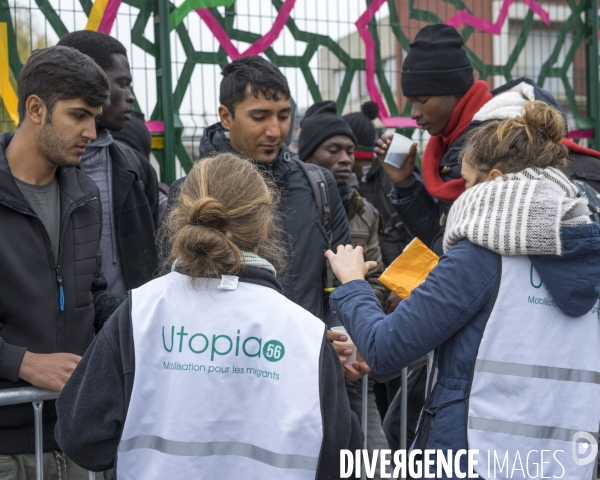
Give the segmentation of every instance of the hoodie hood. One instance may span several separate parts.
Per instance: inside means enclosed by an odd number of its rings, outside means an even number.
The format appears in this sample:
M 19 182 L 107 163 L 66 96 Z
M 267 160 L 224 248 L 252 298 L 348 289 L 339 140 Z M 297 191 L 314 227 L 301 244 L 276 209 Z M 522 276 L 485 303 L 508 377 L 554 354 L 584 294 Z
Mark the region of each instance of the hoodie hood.
M 598 300 L 600 293 L 600 225 L 595 223 L 574 227 L 565 227 L 561 228 L 562 255 L 530 255 L 529 257 L 544 285 L 558 306 L 565 314 L 575 317 L 583 315 L 591 310 Z
M 229 132 L 225 130 L 220 122 L 207 127 L 204 131 L 201 140 L 200 145 L 199 160 L 217 151 L 226 152 L 234 152 L 230 144 L 229 136 Z

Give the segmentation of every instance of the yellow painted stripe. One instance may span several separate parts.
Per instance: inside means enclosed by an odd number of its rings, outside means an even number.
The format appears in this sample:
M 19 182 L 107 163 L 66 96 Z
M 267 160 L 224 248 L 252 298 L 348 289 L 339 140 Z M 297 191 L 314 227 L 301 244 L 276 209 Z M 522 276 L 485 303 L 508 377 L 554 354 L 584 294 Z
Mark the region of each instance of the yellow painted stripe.
M 15 125 L 19 122 L 17 106 L 18 104 L 18 99 L 15 91 L 10 81 L 8 45 L 8 33 L 7 24 L 4 22 L 0 22 L 0 98 L 2 98 L 6 111 Z
M 151 139 L 151 148 L 154 149 L 164 149 L 164 136 L 152 136 Z
M 99 27 L 107 6 L 109 0 L 96 0 L 93 5 L 89 15 L 87 24 L 85 28 L 86 30 L 90 30 L 97 31 Z

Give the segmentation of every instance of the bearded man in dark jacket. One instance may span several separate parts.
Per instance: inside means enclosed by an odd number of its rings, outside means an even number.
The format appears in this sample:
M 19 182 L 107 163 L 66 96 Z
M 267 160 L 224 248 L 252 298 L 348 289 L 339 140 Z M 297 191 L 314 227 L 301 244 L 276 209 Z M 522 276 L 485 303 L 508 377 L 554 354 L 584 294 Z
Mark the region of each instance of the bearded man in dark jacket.
M 102 214 L 97 187 L 78 166 L 88 143 L 96 138 L 95 120 L 102 112 L 102 105 L 109 99 L 109 83 L 102 69 L 88 57 L 71 48 L 51 47 L 33 53 L 20 73 L 18 85 L 19 128 L 14 132 L 0 135 L 0 289 L 0 389 L 34 386 L 60 392 L 93 339 L 96 304 L 114 304 L 114 297 L 106 291 L 106 283 L 101 273 L 99 250 Z M 30 478 L 35 465 L 34 446 L 34 417 L 31 403 L 0 407 L 0 479 Z M 87 479 L 87 473 L 57 451 L 53 434 L 56 417 L 54 401 L 45 401 L 43 405 L 43 461 L 47 468 L 45 479 L 58 479 L 50 473 L 68 469 L 70 479 Z
M 288 271 L 280 278 L 285 296 L 321 319 L 327 318 L 329 312 L 328 297 L 330 293 L 323 291 L 327 281 L 327 272 L 324 250 L 351 243 L 345 211 L 338 192 L 336 182 L 329 171 L 321 169 L 327 182 L 327 189 L 331 205 L 330 238 L 325 230 L 311 185 L 297 159 L 284 143 L 290 127 L 291 117 L 290 91 L 286 78 L 276 66 L 259 56 L 250 56 L 236 60 L 225 67 L 220 88 L 220 101 L 219 114 L 221 122 L 208 127 L 204 132 L 200 147 L 200 159 L 214 152 L 225 151 L 237 153 L 247 157 L 259 167 L 262 172 L 273 179 L 281 195 L 279 207 L 279 221 L 288 241 L 289 263 Z M 171 186 L 169 203 L 173 204 L 179 193 L 180 179 Z M 270 253 L 262 252 L 268 259 Z

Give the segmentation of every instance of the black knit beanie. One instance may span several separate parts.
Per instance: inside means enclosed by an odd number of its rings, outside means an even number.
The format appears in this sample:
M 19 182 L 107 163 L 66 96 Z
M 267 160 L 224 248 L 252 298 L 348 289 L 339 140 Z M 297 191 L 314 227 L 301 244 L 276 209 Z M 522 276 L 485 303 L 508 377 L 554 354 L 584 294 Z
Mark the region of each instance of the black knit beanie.
M 306 161 L 312 154 L 323 142 L 332 137 L 338 135 L 344 135 L 352 139 L 355 144 L 357 143 L 354 133 L 346 121 L 337 115 L 336 104 L 332 101 L 322 101 L 314 103 L 306 112 L 300 124 L 301 128 L 299 139 L 298 155 L 302 161 Z
M 463 48 L 464 42 L 458 31 L 454 27 L 443 24 L 432 24 L 424 27 L 418 32 L 402 65 L 401 85 L 404 96 L 439 96 L 466 93 L 474 82 L 473 67 L 469 60 L 466 52 Z
M 342 117 L 350 126 L 356 138 L 356 144 L 354 154 L 356 159 L 374 159 L 374 148 L 377 137 L 376 131 L 372 121 L 379 115 L 379 107 L 374 101 L 367 101 L 361 107 L 361 112 L 356 112 L 347 114 Z

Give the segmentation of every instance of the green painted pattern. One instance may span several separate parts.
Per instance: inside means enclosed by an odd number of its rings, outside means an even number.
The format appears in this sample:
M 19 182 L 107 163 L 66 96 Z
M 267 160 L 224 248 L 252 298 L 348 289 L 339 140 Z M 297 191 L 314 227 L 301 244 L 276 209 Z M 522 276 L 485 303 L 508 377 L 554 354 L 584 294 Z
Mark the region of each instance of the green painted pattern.
M 557 26 L 557 41 L 548 57 L 543 59 L 542 66 L 535 80 L 543 87 L 551 77 L 561 79 L 569 109 L 573 114 L 579 128 L 600 128 L 597 105 L 600 101 L 598 82 L 597 0 L 566 0 L 563 6 L 569 10 L 568 18 Z M 303 77 L 312 101 L 322 100 L 320 79 L 311 67 L 322 48 L 327 48 L 346 70 L 336 100 L 337 109 L 341 113 L 349 102 L 352 85 L 360 71 L 365 69 L 364 56 L 357 51 L 345 51 L 332 36 L 302 30 L 297 24 L 294 10 L 284 27 L 293 38 L 304 45 L 297 55 L 282 55 L 270 47 L 263 53 L 269 60 L 281 67 L 296 68 Z M 156 106 L 146 113 L 151 120 L 164 120 L 175 127 L 174 153 L 187 171 L 193 163 L 184 146 L 183 127 L 179 115 L 197 65 L 216 65 L 223 67 L 229 60 L 221 47 L 217 52 L 195 50 L 188 28 L 189 21 L 178 23 L 170 37 L 171 53 L 175 48 L 184 49 L 185 58 L 178 78 L 172 78 L 172 101 L 165 101 L 164 76 L 171 72 L 147 72 L 157 76 Z M 415 22 L 439 23 L 446 19 L 449 13 L 468 8 L 462 0 L 440 0 L 426 3 L 407 0 L 408 18 L 399 18 L 398 1 L 388 0 L 389 18 L 380 21 L 390 27 L 393 37 L 404 51 L 408 51 L 411 38 L 406 34 L 409 22 L 414 30 Z M 487 79 L 495 75 L 502 77 L 507 81 L 512 80 L 517 63 L 529 42 L 532 32 L 539 20 L 530 10 L 524 17 L 520 31 L 515 35 L 514 46 L 505 64 L 488 64 L 467 47 L 468 55 L 481 79 Z M 144 0 L 122 0 L 126 4 L 138 10 L 131 31 L 131 42 L 155 59 L 158 67 L 161 63 L 161 49 L 170 42 L 149 40 L 145 34 L 150 22 L 157 24 L 159 2 Z M 376 76 L 382 95 L 391 116 L 408 116 L 410 105 L 399 111 L 393 84 L 389 86 L 383 67 L 377 22 L 374 18 L 367 27 L 375 40 Z M 252 43 L 261 37 L 257 34 L 236 28 L 236 3 L 224 9 L 210 8 L 212 14 L 233 41 Z M 586 50 L 588 87 L 587 109 L 582 109 L 575 92 L 575 87 L 568 74 L 575 61 L 577 53 L 582 46 Z M 0 0 L 0 22 L 8 23 L 9 43 L 9 65 L 14 77 L 18 76 L 22 65 L 17 49 L 17 42 L 9 0 Z M 58 37 L 68 32 L 60 14 L 48 0 L 35 0 L 35 4 Z M 164 159 L 164 151 L 155 151 L 164 177 L 171 179 L 174 171 L 170 160 Z M 459 30 L 464 40 L 479 39 L 486 35 L 469 26 L 461 26 Z M 568 35 L 572 39 L 572 43 L 561 65 L 557 64 Z M 79 0 L 82 13 L 88 15 L 92 6 L 92 0 Z M 329 5 L 342 9 L 348 0 L 331 0 Z M 277 12 L 283 7 L 283 0 L 270 0 Z M 165 35 L 165 28 L 154 27 L 156 39 Z M 172 3 L 167 3 L 169 13 L 176 9 Z M 436 10 L 417 7 L 432 4 Z M 366 8 L 373 0 L 365 0 L 362 5 Z M 0 125 L 7 119 L 0 117 Z

